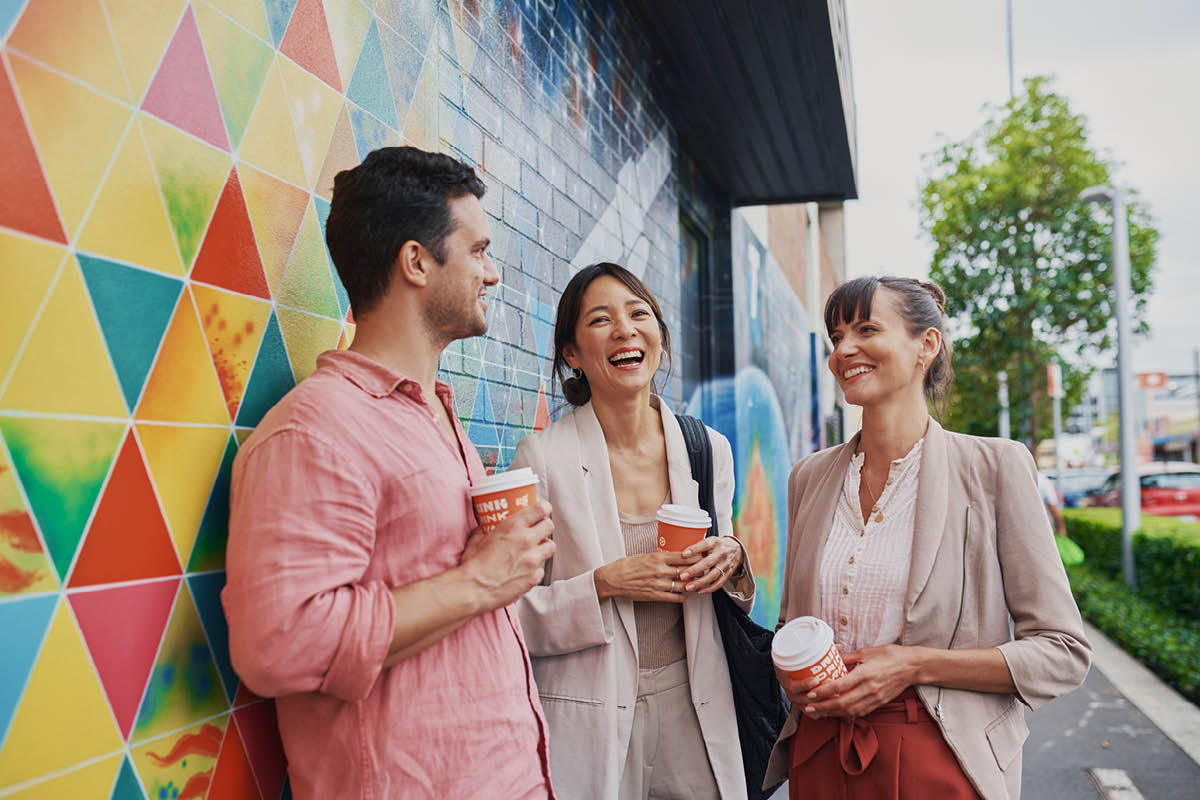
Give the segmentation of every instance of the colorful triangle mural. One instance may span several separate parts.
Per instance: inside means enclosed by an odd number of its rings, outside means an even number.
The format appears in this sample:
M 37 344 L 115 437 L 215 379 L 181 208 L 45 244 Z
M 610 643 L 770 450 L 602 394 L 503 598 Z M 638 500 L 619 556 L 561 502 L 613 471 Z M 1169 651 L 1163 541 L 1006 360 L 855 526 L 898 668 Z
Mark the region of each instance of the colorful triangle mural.
M 318 179 L 336 122 L 344 101 L 341 95 L 306 71 L 286 59 L 279 59 L 280 72 L 287 92 L 296 139 L 307 181 L 304 185 L 310 188 Z
M 0 748 L 5 741 L 5 734 L 26 684 L 30 672 L 40 649 L 49 623 L 57 603 L 57 595 L 44 595 L 35 597 L 0 603 L 0 627 L 5 633 L 5 645 L 0 650 Z
M 0 430 L 60 579 L 64 578 L 125 431 L 125 424 L 67 419 L 32 417 L 0 417 Z
M 270 314 L 270 303 L 261 300 L 195 284 L 193 289 L 214 366 L 223 391 L 231 419 L 235 418 Z
M 237 171 L 236 166 L 230 173 L 205 235 L 204 242 L 192 271 L 191 279 L 243 293 L 269 299 L 270 295 Z
M 269 286 L 274 292 L 283 274 L 308 205 L 309 197 L 306 192 L 245 164 L 238 167 L 247 208 Z
M 262 797 L 269 798 L 279 797 L 286 779 L 286 761 L 279 734 L 274 701 L 263 701 L 237 708 L 233 714 L 260 790 Z
M 118 754 L 98 761 L 75 767 L 66 773 L 55 775 L 6 796 L 10 800 L 61 800 L 65 798 L 106 797 L 108 788 L 112 785 L 122 758 Z M 106 792 L 100 795 L 97 790 Z
M 226 726 L 225 735 L 214 772 L 210 791 L 212 796 L 234 800 L 259 800 L 259 793 L 252 769 L 240 736 L 237 725 L 232 722 Z
M 272 39 L 274 45 L 278 47 L 286 31 L 294 9 L 296 5 L 296 0 L 263 0 L 266 10 L 268 23 Z
M 380 122 L 392 129 L 398 128 L 395 104 L 389 83 L 377 22 L 372 21 L 368 31 L 350 84 L 346 91 L 346 97 L 370 113 Z
M 195 537 L 195 542 L 188 566 L 189 573 L 223 569 L 225 565 L 225 553 L 227 540 L 230 502 L 230 487 L 233 463 L 238 447 L 234 437 L 230 437 L 224 451 L 215 480 L 208 484 L 212 490 L 207 494 L 204 513 Z
M 331 200 L 335 177 L 339 172 L 357 166 L 360 161 L 356 148 L 353 131 L 351 127 L 347 111 L 344 106 L 340 111 L 320 173 L 313 188 L 315 195 L 325 201 Z
M 330 37 L 335 55 L 341 86 L 348 86 L 373 17 L 369 9 L 355 0 L 326 0 L 325 9 Z
M 100 0 L 31 0 L 6 42 L 7 46 L 27 54 L 124 102 L 130 102 L 129 93 Z
M 144 110 L 217 147 L 228 150 L 230 146 L 194 13 L 190 7 L 185 11 L 142 104 Z
M 4 382 L 47 293 L 67 255 L 67 251 L 56 245 L 0 231 L 0 248 L 6 264 L 18 265 L 18 269 L 7 269 L 0 272 L 0 386 Z
M 335 53 L 322 3 L 318 0 L 299 0 L 294 10 L 285 35 L 280 45 L 280 52 L 290 57 L 293 61 L 340 93 L 342 89 Z
M 170 800 L 178 798 L 204 798 L 208 796 L 213 773 L 226 727 L 230 722 L 229 714 L 221 716 L 151 740 L 130 748 L 131 760 L 149 797 L 155 800 Z
M 130 431 L 118 455 L 77 558 L 69 583 L 72 588 L 89 585 L 154 578 L 180 574 L 180 565 L 135 438 Z
M 79 264 L 128 408 L 135 407 L 165 330 L 174 310 L 183 287 L 183 281 L 157 273 L 125 266 L 105 259 L 78 253 Z
M 120 57 L 130 84 L 133 101 L 136 105 L 143 96 L 178 25 L 186 0 L 103 0 Z
M 25 503 L 17 476 L 7 455 L 7 449 L 0 444 L 0 598 L 20 594 L 30 594 L 57 590 L 58 584 L 55 571 L 34 523 L 34 519 Z
M 72 593 L 69 600 L 123 738 L 128 737 L 143 695 L 158 648 L 172 609 L 179 584 L 178 577 L 165 580 Z
M 288 99 L 278 65 L 274 63 L 269 69 L 255 109 L 251 117 L 238 150 L 238 158 L 298 187 L 307 187 L 307 181 L 302 159 L 291 119 Z
M 7 166 L 0 174 L 0 225 L 65 244 L 67 240 L 44 175 L 6 70 L 0 72 L 0 129 L 6 133 L 0 142 L 0 160 Z
M 201 619 L 228 700 L 231 704 L 235 698 L 239 680 L 232 666 L 229 648 L 229 634 L 220 595 L 226 581 L 224 571 L 188 576 L 187 582 Z
M 147 800 L 131 762 L 127 755 L 123 760 L 114 789 L 108 800 Z
M 238 148 L 274 56 L 274 49 L 207 3 L 195 6 L 196 21 L 203 41 L 228 136 L 233 147 Z M 244 3 L 247 9 L 259 4 Z
M 297 381 L 302 380 L 315 370 L 317 357 L 323 352 L 337 347 L 342 331 L 342 324 L 338 321 L 286 308 L 281 306 L 277 312 L 279 321 L 292 370 Z
M 350 301 L 347 292 L 334 264 L 326 242 L 326 227 L 330 212 L 330 204 L 318 196 L 314 196 L 314 205 L 321 227 L 321 240 L 325 248 L 325 252 L 328 262 L 341 317 L 346 319 L 350 312 Z
M 254 427 L 262 418 L 295 384 L 277 319 L 273 314 L 268 324 L 236 421 L 237 426 Z
M 331 267 L 315 208 L 310 205 L 299 232 L 282 280 L 276 288 L 276 300 L 279 305 L 291 307 L 338 320 L 342 315 L 333 283 Z

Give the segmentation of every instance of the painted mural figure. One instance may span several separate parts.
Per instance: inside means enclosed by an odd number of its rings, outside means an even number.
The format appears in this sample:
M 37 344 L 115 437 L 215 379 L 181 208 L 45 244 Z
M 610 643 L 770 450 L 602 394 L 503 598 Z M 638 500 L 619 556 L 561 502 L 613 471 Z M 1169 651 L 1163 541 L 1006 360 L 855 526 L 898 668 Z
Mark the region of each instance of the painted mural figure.
M 553 797 L 546 760 L 546 725 L 512 602 L 542 578 L 543 564 L 554 552 L 549 505 L 542 501 L 504 520 L 486 536 L 480 533 L 467 491 L 486 471 L 456 418 L 450 386 L 436 379 L 439 355 L 450 342 L 486 332 L 486 290 L 500 279 L 488 256 L 489 230 L 480 199 L 486 190 L 471 168 L 449 157 L 406 147 L 375 150 L 359 166 L 337 174 L 327 229 L 328 247 L 351 301 L 358 328 L 351 349 L 321 354 L 317 370 L 274 406 L 238 453 L 233 472 L 225 594 L 233 665 L 248 687 L 275 700 L 295 798 L 370 797 Z
M 828 364 L 849 403 L 863 407 L 862 430 L 845 444 L 806 457 L 795 466 L 789 482 L 789 531 L 780 622 L 810 614 L 829 623 L 852 671 L 844 677 L 817 686 L 780 675 L 794 707 L 773 754 L 768 779 L 789 775 L 791 796 L 870 798 L 899 795 L 996 800 L 1020 796 L 1021 748 L 1027 734 L 1023 705 L 1035 708 L 1079 686 L 1087 673 L 1091 651 L 1037 492 L 1033 460 L 1018 442 L 949 433 L 928 415 L 927 400 L 944 396 L 952 375 L 941 288 L 904 278 L 859 278 L 843 284 L 827 300 L 824 323 L 834 347 Z
M 653 392 L 653 377 L 670 348 L 669 334 L 656 299 L 642 281 L 617 264 L 601 263 L 585 267 L 572 278 L 560 298 L 554 335 L 554 369 L 573 408 L 549 427 L 520 441 L 513 467 L 530 467 L 540 476 L 555 507 L 557 552 L 541 582 L 517 603 L 550 729 L 550 760 L 557 792 L 568 798 L 745 798 L 746 790 L 728 669 L 713 614 L 711 593 L 723 590 L 747 610 L 754 603 L 755 583 L 744 551 L 732 532 L 733 463 L 729 441 L 712 429 L 718 536 L 701 539 L 680 552 L 658 550 L 656 514 L 664 504 L 698 507 L 697 491 L 679 422 Z

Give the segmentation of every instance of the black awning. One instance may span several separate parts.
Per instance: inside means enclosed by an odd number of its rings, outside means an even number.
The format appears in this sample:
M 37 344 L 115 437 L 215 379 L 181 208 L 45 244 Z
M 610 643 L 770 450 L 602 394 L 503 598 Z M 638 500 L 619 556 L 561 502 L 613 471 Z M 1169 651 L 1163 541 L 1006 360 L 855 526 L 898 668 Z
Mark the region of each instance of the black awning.
M 626 6 L 647 37 L 654 52 L 655 74 L 647 77 L 665 94 L 664 105 L 676 128 L 680 144 L 715 184 L 729 193 L 736 204 L 839 200 L 857 198 L 855 171 L 855 118 L 843 0 L 627 0 Z

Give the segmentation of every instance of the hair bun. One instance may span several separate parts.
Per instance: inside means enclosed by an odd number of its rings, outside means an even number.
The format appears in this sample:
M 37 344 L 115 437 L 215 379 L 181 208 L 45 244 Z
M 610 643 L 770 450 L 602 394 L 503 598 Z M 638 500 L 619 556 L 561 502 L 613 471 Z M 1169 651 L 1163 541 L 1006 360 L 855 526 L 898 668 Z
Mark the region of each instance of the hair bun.
M 926 290 L 933 298 L 940 312 L 944 315 L 945 309 L 946 295 L 940 286 L 930 281 L 919 281 L 920 286 Z

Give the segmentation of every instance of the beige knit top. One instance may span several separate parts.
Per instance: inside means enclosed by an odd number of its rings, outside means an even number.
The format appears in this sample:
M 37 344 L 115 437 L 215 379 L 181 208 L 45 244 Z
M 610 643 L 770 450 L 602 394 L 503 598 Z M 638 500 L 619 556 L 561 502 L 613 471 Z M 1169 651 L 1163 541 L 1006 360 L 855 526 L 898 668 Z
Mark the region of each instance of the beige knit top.
M 639 664 L 639 669 L 656 669 L 676 662 L 686 657 L 682 605 L 666 602 L 634 601 L 634 608 Z M 635 516 L 619 512 L 619 520 L 627 556 L 654 552 L 657 548 L 657 521 L 655 513 Z

